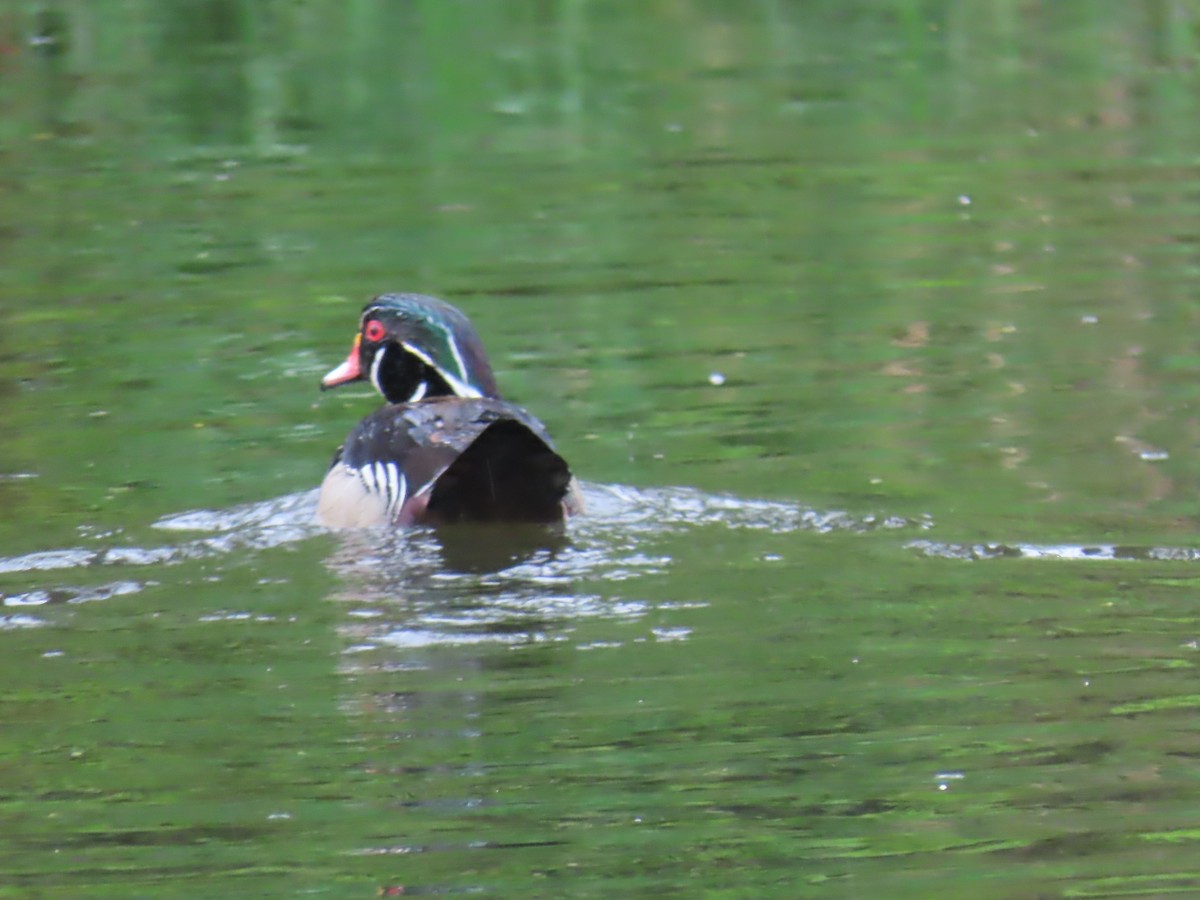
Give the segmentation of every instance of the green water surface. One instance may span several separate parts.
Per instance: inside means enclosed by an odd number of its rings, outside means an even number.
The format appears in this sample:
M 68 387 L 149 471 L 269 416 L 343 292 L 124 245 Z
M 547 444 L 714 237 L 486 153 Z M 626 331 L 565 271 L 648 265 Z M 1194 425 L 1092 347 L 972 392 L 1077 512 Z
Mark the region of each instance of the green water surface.
M 456 893 L 503 897 L 1102 897 L 1200 895 L 1199 540 L 1200 12 L 1180 0 L 787 2 L 360 0 L 9 0 L 0 14 L 0 897 L 355 897 Z M 483 335 L 504 393 L 545 420 L 593 506 L 552 545 L 478 564 L 435 533 L 336 536 L 310 526 L 311 496 L 336 445 L 376 400 L 360 389 L 318 395 L 318 378 L 346 355 L 362 302 L 385 289 L 430 292 L 462 306 Z

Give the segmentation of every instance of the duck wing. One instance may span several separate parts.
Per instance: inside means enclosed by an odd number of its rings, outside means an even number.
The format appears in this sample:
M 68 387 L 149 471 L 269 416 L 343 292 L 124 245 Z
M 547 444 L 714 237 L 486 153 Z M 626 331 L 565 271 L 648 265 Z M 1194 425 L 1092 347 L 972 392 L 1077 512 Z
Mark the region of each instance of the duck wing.
M 569 467 L 555 449 L 542 423 L 520 407 L 495 398 L 446 397 L 382 407 L 358 423 L 339 450 L 321 487 L 317 516 L 324 525 L 337 528 L 465 521 L 558 521 L 573 507 L 574 491 Z

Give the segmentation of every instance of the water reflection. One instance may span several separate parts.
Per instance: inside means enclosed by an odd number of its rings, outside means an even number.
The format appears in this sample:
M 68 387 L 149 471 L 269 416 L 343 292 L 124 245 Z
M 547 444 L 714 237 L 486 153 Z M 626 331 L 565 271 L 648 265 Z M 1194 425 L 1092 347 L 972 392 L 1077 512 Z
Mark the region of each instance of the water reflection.
M 558 525 L 547 526 L 521 524 L 507 526 L 464 524 L 435 528 L 430 535 L 438 546 L 442 571 L 480 576 L 519 567 L 553 567 L 555 559 L 569 546 L 570 540 L 565 527 Z
M 0 483 L 5 759 L 16 820 L 0 850 L 6 883 L 89 895 L 184 874 L 201 894 L 478 892 L 494 895 L 836 892 L 881 895 L 1184 892 L 1194 883 L 1195 638 L 1194 263 L 1197 14 L 1185 4 L 887 3 L 445 3 L 46 1 L 0 12 L 0 97 L 5 111 Z M 232 503 L 306 485 L 344 427 L 344 410 L 310 407 L 310 355 L 343 327 L 344 296 L 368 295 L 401 279 L 467 300 L 523 398 L 550 412 L 581 470 L 599 478 L 709 489 L 589 487 L 592 512 L 557 536 L 486 548 L 431 532 L 332 536 L 312 527 L 309 492 L 233 508 Z M 761 495 L 823 498 L 811 504 L 746 500 Z M 203 501 L 215 508 L 144 522 Z

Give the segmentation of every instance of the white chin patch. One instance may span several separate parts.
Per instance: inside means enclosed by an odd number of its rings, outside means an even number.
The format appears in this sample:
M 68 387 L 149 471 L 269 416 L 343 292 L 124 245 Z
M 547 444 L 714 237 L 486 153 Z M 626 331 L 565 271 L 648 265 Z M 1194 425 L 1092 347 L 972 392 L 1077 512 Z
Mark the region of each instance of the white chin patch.
M 409 397 L 407 402 L 414 403 L 422 399 L 426 394 L 428 387 L 428 383 L 423 380 L 418 385 L 413 394 Z

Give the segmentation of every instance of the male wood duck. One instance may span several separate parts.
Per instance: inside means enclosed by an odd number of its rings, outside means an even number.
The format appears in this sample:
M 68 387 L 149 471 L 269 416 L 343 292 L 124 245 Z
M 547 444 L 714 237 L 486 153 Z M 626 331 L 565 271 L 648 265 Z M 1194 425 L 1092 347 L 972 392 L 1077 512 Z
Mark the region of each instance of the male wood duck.
M 579 493 L 566 462 L 556 452 L 543 424 L 523 409 L 501 399 L 480 339 L 465 314 L 437 298 L 413 294 L 383 294 L 366 304 L 348 358 L 322 379 L 321 390 L 368 379 L 388 402 L 356 425 L 337 452 L 320 489 L 317 520 L 332 528 L 484 521 L 554 522 L 581 510 Z

